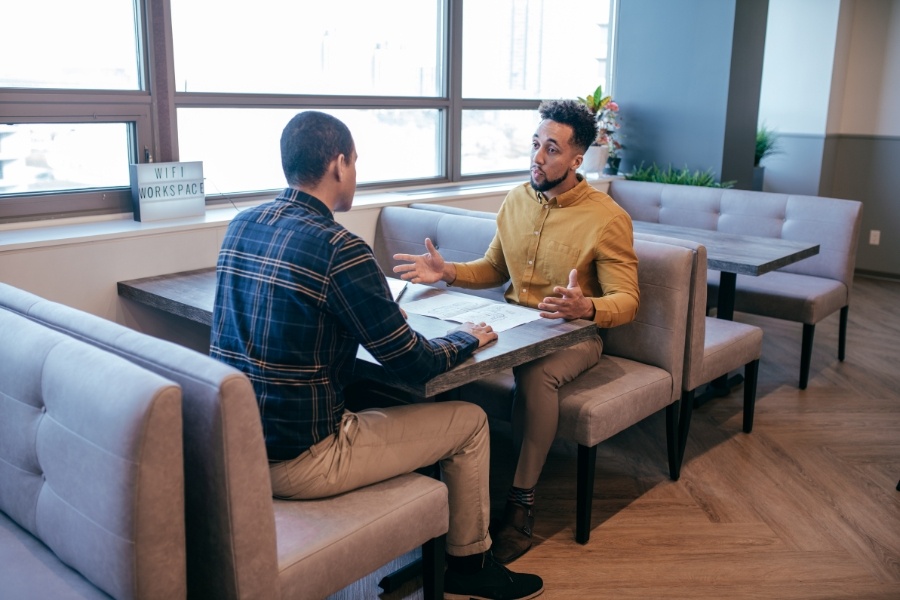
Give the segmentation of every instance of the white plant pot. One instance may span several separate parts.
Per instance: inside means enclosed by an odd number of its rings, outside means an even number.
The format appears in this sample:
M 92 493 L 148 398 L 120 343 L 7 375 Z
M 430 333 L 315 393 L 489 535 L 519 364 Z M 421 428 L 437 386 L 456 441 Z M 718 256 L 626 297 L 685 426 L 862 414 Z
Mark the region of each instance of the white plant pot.
M 582 174 L 590 176 L 597 176 L 601 175 L 606 165 L 609 154 L 609 149 L 607 146 L 593 145 L 588 148 L 584 155 L 582 164 L 579 170 Z

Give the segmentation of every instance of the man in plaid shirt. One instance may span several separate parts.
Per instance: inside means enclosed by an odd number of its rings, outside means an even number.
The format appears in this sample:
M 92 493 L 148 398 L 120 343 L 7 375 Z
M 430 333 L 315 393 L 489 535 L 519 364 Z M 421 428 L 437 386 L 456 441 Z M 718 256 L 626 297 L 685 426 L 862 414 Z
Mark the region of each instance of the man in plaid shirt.
M 275 497 L 300 500 L 331 496 L 439 462 L 450 496 L 450 525 L 447 537 L 448 569 L 445 579 L 446 598 L 533 598 L 543 591 L 542 579 L 535 575 L 513 573 L 492 559 L 489 533 L 489 430 L 483 409 L 466 402 L 428 403 L 355 412 L 344 410 L 344 390 L 351 381 L 357 349 L 361 343 L 387 370 L 411 381 L 424 381 L 468 358 L 474 350 L 498 338 L 489 325 L 466 323 L 441 338 L 428 340 L 410 328 L 392 295 L 368 245 L 335 221 L 332 213 L 351 209 L 356 186 L 356 150 L 351 134 L 344 123 L 322 112 L 308 111 L 296 115 L 284 129 L 281 140 L 282 164 L 289 187 L 274 201 L 239 212 L 228 227 L 219 256 L 210 355 L 245 372 L 254 385 L 262 419 Z

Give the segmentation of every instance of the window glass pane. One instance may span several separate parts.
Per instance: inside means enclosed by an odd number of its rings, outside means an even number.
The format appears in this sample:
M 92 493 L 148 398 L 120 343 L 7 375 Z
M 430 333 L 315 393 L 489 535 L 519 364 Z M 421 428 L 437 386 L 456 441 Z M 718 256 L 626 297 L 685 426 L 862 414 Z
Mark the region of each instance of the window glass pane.
M 130 158 L 129 125 L 125 123 L 59 124 L 41 124 L 0 125 L 0 195 L 95 188 L 128 187 Z
M 527 171 L 530 166 L 531 139 L 540 121 L 539 112 L 526 110 L 467 110 L 462 112 L 462 145 L 461 174 L 466 175 L 513 171 Z
M 44 0 L 38 1 L 0 0 L 0 14 L 3 20 L 0 28 L 0 87 L 127 90 L 140 90 L 140 74 L 134 3 L 126 0 Z
M 225 9 L 220 0 L 172 0 L 172 12 L 176 90 L 182 92 L 278 93 L 321 95 L 357 95 L 436 96 L 440 94 L 439 50 L 442 45 L 442 0 L 392 0 L 388 2 L 374 2 L 370 0 L 345 0 L 341 2 L 298 2 L 294 0 L 256 0 L 241 10 Z
M 489 2 L 466 2 L 464 6 L 463 31 L 463 98 L 529 98 L 542 99 L 575 98 L 591 93 L 601 83 L 606 90 L 607 56 L 610 7 L 610 0 L 493 0 Z
M 285 125 L 298 111 L 291 109 L 225 109 L 181 108 L 178 112 L 180 161 L 203 161 L 207 195 L 278 189 L 286 186 L 280 159 L 280 136 Z M 441 174 L 438 149 L 441 118 L 438 110 L 348 110 L 322 110 L 340 119 L 351 129 L 359 156 L 357 167 L 357 184 L 435 177 Z

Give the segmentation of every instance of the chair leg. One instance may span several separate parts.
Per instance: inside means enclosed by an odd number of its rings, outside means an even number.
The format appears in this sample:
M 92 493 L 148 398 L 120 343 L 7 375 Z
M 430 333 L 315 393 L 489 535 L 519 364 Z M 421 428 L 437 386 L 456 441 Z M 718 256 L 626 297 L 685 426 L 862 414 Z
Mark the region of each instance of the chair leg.
M 839 361 L 843 362 L 845 357 L 846 335 L 849 305 L 840 308 L 839 335 L 839 342 L 838 355 Z
M 425 600 L 442 600 L 444 596 L 444 581 L 446 536 L 441 535 L 426 542 L 422 547 L 422 560 L 423 594 Z
M 759 358 L 745 365 L 744 394 L 743 431 L 748 434 L 752 431 L 757 387 L 758 376 Z
M 576 511 L 576 527 L 575 540 L 580 544 L 586 544 L 589 540 L 590 534 L 592 502 L 597 450 L 597 445 L 590 447 L 578 445 L 577 472 Z
M 696 390 L 682 391 L 679 422 L 678 425 L 678 444 L 679 450 L 678 463 L 680 472 L 680 467 L 683 463 L 687 439 L 690 427 L 695 400 L 695 394 Z
M 667 450 L 670 478 L 674 481 L 678 481 L 680 474 L 681 460 L 678 425 L 678 401 L 677 401 L 666 406 L 666 428 Z
M 815 326 L 814 324 L 805 324 L 804 322 L 803 327 L 801 353 L 800 378 L 799 385 L 799 389 L 806 389 L 808 383 Z

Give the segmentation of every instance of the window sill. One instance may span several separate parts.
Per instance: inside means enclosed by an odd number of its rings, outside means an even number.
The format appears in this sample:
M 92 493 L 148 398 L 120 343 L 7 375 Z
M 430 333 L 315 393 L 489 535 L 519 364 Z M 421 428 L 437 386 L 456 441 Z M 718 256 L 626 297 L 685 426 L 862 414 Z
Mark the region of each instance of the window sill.
M 208 207 L 203 215 L 179 219 L 151 222 L 140 222 L 133 220 L 133 214 L 127 213 L 97 217 L 83 217 L 26 223 L 0 224 L 0 252 L 4 252 L 98 241 L 221 227 L 232 219 L 240 210 L 271 200 L 273 196 L 269 194 L 256 200 L 244 201 L 235 205 L 217 205 Z M 385 206 L 433 202 L 437 203 L 464 199 L 468 200 L 504 194 L 524 180 L 519 178 L 499 181 L 460 183 L 418 188 L 407 188 L 395 190 L 359 191 L 355 197 L 352 211 L 379 209 Z M 605 176 L 598 179 L 591 179 L 591 184 L 604 183 L 613 178 Z

